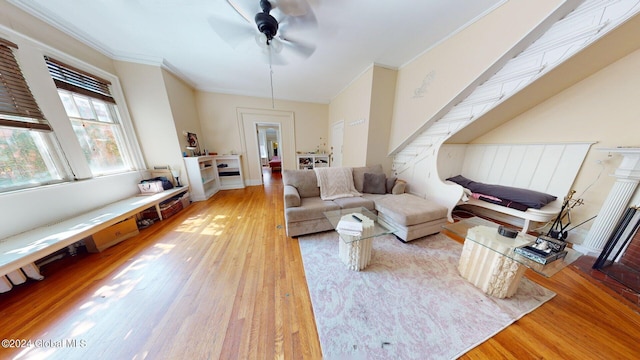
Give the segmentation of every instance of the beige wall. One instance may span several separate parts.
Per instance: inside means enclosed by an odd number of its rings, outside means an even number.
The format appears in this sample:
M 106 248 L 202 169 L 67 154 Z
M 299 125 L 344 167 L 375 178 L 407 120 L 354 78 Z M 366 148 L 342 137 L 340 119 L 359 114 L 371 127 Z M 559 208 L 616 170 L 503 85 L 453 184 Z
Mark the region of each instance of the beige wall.
M 196 99 L 195 90 L 188 84 L 168 71 L 163 69 L 162 73 L 168 97 L 176 133 L 179 141 L 179 145 L 180 149 L 179 153 L 182 154 L 188 144 L 186 136 L 184 136 L 184 132 L 192 132 L 197 134 L 199 142 L 206 141 L 202 135 L 199 118 L 196 105 Z M 201 151 L 206 150 L 201 144 Z
M 373 83 L 373 65 L 356 79 L 344 90 L 332 100 L 329 106 L 329 121 L 328 128 L 338 121 L 344 121 L 343 151 L 342 166 L 362 166 L 366 165 L 367 157 L 367 146 L 371 100 L 371 91 Z
M 397 71 L 395 70 L 374 66 L 373 73 L 372 90 L 369 121 L 370 123 L 368 137 L 367 155 L 366 164 L 382 164 L 386 174 L 390 174 L 391 170 L 392 158 L 388 156 L 387 149 L 388 149 L 393 112 L 395 90 L 396 88 Z
M 329 129 L 337 122 L 344 121 L 343 151 L 342 166 L 361 166 L 377 164 L 382 164 L 386 173 L 391 173 L 391 160 L 387 152 L 393 110 L 397 71 L 373 65 L 357 78 L 345 89 L 330 102 Z
M 421 129 L 438 115 L 442 115 L 463 92 L 478 81 L 482 76 L 486 76 L 489 69 L 523 39 L 533 28 L 537 26 L 562 4 L 576 1 L 545 0 L 541 1 L 509 1 L 445 41 L 425 53 L 399 70 L 395 98 L 395 106 L 389 144 L 389 152 L 393 152 L 414 134 Z
M 238 123 L 238 109 L 258 109 L 284 111 L 292 112 L 294 116 L 295 140 L 295 151 L 314 151 L 320 144 L 321 138 L 327 140 L 327 133 L 328 105 L 302 102 L 276 100 L 275 109 L 272 109 L 271 99 L 234 95 L 197 91 L 196 96 L 196 106 L 199 114 L 201 130 L 209 150 L 221 154 L 226 154 L 232 151 L 240 153 L 242 146 L 241 134 Z M 293 164 L 285 164 L 289 168 Z
M 490 132 L 476 138 L 472 143 L 516 143 L 597 141 L 588 154 L 575 182 L 573 189 L 577 191 L 576 196 L 584 199 L 585 204 L 574 209 L 573 214 L 573 221 L 576 225 L 598 213 L 615 180 L 611 175 L 620 163 L 621 157 L 617 155 L 611 157 L 607 152 L 596 149 L 623 146 L 639 146 L 640 122 L 640 110 L 636 105 L 640 96 L 640 89 L 637 85 L 640 81 L 640 50 L 638 50 L 596 73 Z M 593 224 L 590 222 L 583 227 L 587 229 Z
M 167 87 L 162 69 L 158 66 L 145 65 L 126 62 L 116 61 L 115 65 L 134 125 L 148 168 L 161 165 L 169 165 L 173 168 L 183 169 L 182 150 L 179 140 L 179 136 L 176 131 L 176 126 L 168 93 L 177 94 L 179 90 L 172 81 L 173 87 Z

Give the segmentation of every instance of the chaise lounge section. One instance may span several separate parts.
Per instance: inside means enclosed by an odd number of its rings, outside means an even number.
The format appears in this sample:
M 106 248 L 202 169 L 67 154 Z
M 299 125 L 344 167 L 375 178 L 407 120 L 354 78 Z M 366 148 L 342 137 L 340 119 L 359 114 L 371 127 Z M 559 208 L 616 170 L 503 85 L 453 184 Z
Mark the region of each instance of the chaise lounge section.
M 404 192 L 404 182 L 391 178 L 386 177 L 381 165 L 348 168 L 353 178 L 353 186 L 360 196 L 349 196 L 326 200 L 322 199 L 318 179 L 315 171 L 307 170 L 283 170 L 285 219 L 287 235 L 292 237 L 334 229 L 324 215 L 324 212 L 333 210 L 362 207 L 378 214 L 379 220 L 387 223 L 397 230 L 394 235 L 406 242 L 438 232 L 447 221 L 447 208 L 429 200 Z

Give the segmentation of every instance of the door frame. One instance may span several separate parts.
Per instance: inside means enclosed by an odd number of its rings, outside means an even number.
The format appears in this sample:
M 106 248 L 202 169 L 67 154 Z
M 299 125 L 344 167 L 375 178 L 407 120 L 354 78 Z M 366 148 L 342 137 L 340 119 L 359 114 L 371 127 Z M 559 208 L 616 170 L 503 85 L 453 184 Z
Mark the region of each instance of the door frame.
M 330 153 L 331 155 L 331 166 L 342 166 L 343 156 L 342 149 L 343 151 L 344 135 L 344 120 L 340 120 L 332 124 L 331 131 Z M 336 142 L 335 136 L 335 130 L 341 127 L 341 133 L 342 137 L 339 143 Z M 334 160 L 336 151 L 339 151 L 340 155 L 340 163 L 336 165 Z M 340 149 L 335 149 L 336 145 L 340 145 Z
M 262 169 L 259 153 L 259 147 L 257 135 L 257 125 L 266 123 L 271 124 L 278 124 L 280 129 L 279 156 L 281 157 L 282 169 L 294 169 L 295 159 L 295 124 L 294 113 L 291 111 L 245 108 L 237 108 L 237 122 L 239 130 L 242 150 L 245 157 L 243 164 L 245 171 L 245 183 L 250 186 L 263 184 Z

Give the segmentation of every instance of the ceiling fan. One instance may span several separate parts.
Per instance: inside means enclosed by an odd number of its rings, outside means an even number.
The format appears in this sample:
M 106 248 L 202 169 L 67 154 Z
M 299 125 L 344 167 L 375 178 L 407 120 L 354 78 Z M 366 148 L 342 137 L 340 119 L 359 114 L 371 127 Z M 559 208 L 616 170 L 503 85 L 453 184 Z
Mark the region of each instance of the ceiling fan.
M 244 21 L 240 23 L 223 19 L 210 19 L 211 26 L 229 45 L 235 48 L 245 40 L 253 37 L 259 46 L 269 58 L 270 64 L 286 64 L 282 51 L 294 53 L 303 58 L 307 58 L 312 55 L 315 50 L 315 46 L 293 38 L 290 34 L 291 31 L 301 30 L 317 27 L 317 21 L 311 6 L 304 0 L 258 0 L 259 7 L 251 6 L 252 11 L 247 11 L 248 6 L 247 1 L 239 0 L 227 0 L 227 2 Z M 254 11 L 256 12 L 254 16 L 248 16 Z M 244 2 L 243 7 L 238 3 Z

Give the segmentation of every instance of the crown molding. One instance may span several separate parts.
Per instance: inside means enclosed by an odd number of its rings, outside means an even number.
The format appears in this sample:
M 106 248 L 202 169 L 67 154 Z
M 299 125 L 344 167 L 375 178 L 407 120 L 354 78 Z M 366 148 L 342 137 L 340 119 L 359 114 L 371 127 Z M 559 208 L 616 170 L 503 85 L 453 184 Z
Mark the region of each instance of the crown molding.
M 113 60 L 128 62 L 161 67 L 179 78 L 195 89 L 197 86 L 189 77 L 178 70 L 177 68 L 161 57 L 149 56 L 138 54 L 119 52 L 88 35 L 87 33 L 72 25 L 55 15 L 48 12 L 38 4 L 23 0 L 6 0 L 11 4 L 24 11 L 28 14 L 40 20 L 108 57 Z
M 20 0 L 6 0 L 11 4 L 24 11 L 28 14 L 59 30 L 69 36 L 98 51 L 107 57 L 114 58 L 115 55 L 113 49 L 98 41 L 91 37 L 85 32 L 54 15 L 48 13 L 39 5 L 28 1 Z

